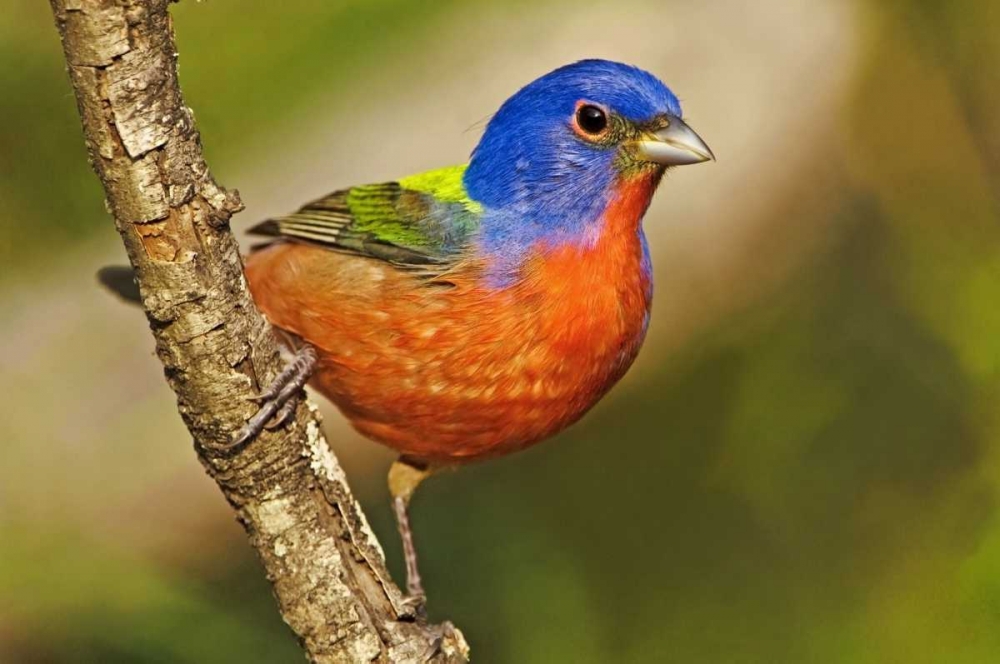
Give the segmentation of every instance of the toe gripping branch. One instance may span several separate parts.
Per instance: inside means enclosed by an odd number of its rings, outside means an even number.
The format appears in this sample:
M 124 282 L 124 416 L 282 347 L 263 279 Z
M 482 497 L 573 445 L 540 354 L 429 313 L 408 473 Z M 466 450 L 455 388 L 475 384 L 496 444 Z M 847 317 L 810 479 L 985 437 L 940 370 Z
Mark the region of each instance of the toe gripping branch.
M 316 349 L 310 345 L 304 345 L 299 349 L 294 357 L 265 389 L 252 399 L 261 405 L 258 410 L 237 432 L 233 439 L 221 448 L 226 451 L 232 451 L 240 448 L 260 435 L 263 431 L 281 427 L 293 416 L 298 404 L 298 396 L 315 370 L 317 362 Z

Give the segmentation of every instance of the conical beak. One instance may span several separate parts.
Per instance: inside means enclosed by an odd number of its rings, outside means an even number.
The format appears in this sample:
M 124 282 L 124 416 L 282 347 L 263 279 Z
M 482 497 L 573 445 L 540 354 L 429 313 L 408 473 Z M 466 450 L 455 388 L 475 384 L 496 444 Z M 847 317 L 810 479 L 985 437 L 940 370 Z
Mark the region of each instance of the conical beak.
M 678 117 L 668 116 L 669 126 L 649 134 L 637 143 L 639 157 L 661 165 L 672 166 L 694 164 L 714 160 L 714 154 L 700 136 Z

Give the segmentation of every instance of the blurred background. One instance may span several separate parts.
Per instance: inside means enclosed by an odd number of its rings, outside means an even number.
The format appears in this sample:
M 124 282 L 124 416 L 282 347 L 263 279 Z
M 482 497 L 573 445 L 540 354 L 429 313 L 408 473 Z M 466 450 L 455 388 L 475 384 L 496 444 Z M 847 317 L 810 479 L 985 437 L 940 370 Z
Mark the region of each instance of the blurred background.
M 690 122 L 716 151 L 718 163 L 672 172 L 647 216 L 658 291 L 649 340 L 627 379 L 578 426 L 531 451 L 435 478 L 420 490 L 414 516 L 432 617 L 456 621 L 480 662 L 988 663 L 1000 652 L 1000 6 L 991 0 L 764 0 L 587 2 L 499 0 L 421 3 L 387 0 L 259 3 L 185 1 L 174 7 L 182 86 L 200 124 L 209 162 L 220 182 L 240 190 L 248 209 L 234 220 L 236 230 L 343 185 L 383 180 L 466 159 L 490 113 L 519 86 L 562 63 L 589 56 L 628 61 L 657 73 L 681 96 Z M 95 270 L 125 260 L 87 157 L 47 2 L 8 0 L 0 22 L 0 662 L 297 662 L 302 658 L 231 512 L 196 459 L 156 360 L 144 318 L 97 288 Z M 329 434 L 398 574 L 402 566 L 383 479 L 392 454 L 354 435 L 326 403 Z

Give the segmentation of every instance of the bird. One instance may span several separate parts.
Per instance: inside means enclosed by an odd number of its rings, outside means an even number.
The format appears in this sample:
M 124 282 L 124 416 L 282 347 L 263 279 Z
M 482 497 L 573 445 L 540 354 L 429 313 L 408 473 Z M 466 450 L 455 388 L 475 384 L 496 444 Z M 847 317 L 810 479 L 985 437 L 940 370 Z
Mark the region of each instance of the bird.
M 388 483 L 406 560 L 407 596 L 421 607 L 426 602 L 408 511 L 416 487 L 438 470 L 515 452 L 556 434 L 578 420 L 618 382 L 636 359 L 649 325 L 653 290 L 652 263 L 641 222 L 666 169 L 715 159 L 705 142 L 685 123 L 678 97 L 651 72 L 620 62 L 590 58 L 562 66 L 530 82 L 505 101 L 491 119 L 468 161 L 392 181 L 346 188 L 316 199 L 290 214 L 267 219 L 248 230 L 265 239 L 245 256 L 245 275 L 255 303 L 296 355 L 260 396 L 261 410 L 235 435 L 233 444 L 246 444 L 264 429 L 287 417 L 306 383 L 333 403 L 361 435 L 395 449 L 400 454 L 389 470 Z

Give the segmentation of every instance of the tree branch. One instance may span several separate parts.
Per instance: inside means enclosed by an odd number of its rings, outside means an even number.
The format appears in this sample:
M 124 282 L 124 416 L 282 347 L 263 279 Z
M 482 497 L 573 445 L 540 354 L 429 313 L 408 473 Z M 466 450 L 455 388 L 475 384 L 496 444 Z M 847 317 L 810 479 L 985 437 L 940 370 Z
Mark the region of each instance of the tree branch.
M 224 444 L 257 408 L 250 398 L 281 370 L 275 336 L 256 308 L 248 292 L 236 241 L 227 226 L 231 215 L 243 208 L 237 193 L 216 185 L 205 162 L 191 110 L 184 105 L 177 79 L 175 46 L 167 0 L 51 0 L 80 112 L 90 160 L 105 189 L 107 202 L 136 273 L 139 289 L 168 382 L 177 395 L 179 411 L 192 435 L 200 459 L 235 511 L 271 580 L 281 613 L 313 662 L 467 662 L 467 648 L 458 630 L 423 625 L 408 609 L 386 570 L 383 553 L 321 431 L 315 407 L 303 402 L 292 420 L 235 453 L 223 452 Z

